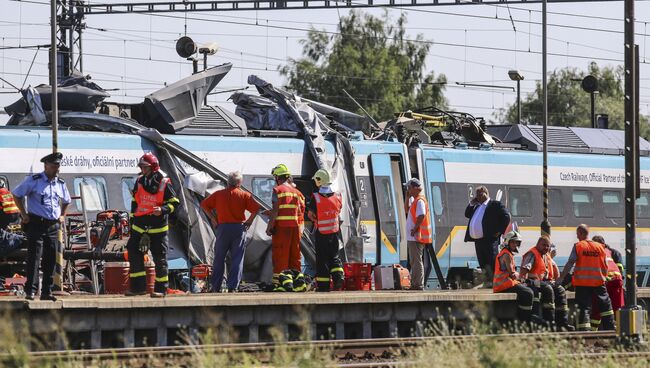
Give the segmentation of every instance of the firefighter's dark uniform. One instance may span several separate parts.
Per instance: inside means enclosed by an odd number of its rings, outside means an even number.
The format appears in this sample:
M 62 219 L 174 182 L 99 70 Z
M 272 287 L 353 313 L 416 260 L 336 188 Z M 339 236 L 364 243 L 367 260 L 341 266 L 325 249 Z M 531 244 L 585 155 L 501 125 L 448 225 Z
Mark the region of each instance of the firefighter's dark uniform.
M 533 314 L 538 314 L 541 303 L 541 317 L 546 321 L 561 327 L 568 328 L 568 304 L 565 289 L 549 277 L 555 272 L 552 266 L 552 260 L 548 253 L 541 254 L 536 247 L 532 247 L 522 258 L 522 268 L 529 269 L 527 283 L 534 292 Z
M 149 249 L 154 261 L 156 274 L 154 292 L 166 294 L 168 283 L 167 252 L 168 248 L 168 215 L 174 212 L 180 203 L 174 191 L 168 178 L 164 177 L 160 171 L 155 171 L 149 177 L 139 176 L 134 187 L 131 211 L 131 236 L 127 244 L 128 256 L 130 264 L 130 280 L 132 293 L 143 293 L 146 289 L 146 273 L 144 263 L 144 254 L 140 245 L 143 234 L 147 234 L 150 239 Z M 162 214 L 158 216 L 153 215 L 145 206 L 148 199 L 157 206 L 161 207 Z
M 309 210 L 316 218 L 315 225 L 317 229 L 315 233 L 316 253 L 316 278 L 318 291 L 330 291 L 330 275 L 335 290 L 342 289 L 344 277 L 344 272 L 339 255 L 339 240 L 340 236 L 339 219 L 342 203 L 340 194 L 325 190 L 321 188 L 319 192 L 313 194 L 309 206 Z
M 590 316 L 590 312 L 593 298 L 598 303 L 601 319 L 601 328 L 605 330 L 615 330 L 615 325 L 614 314 L 611 302 L 605 286 L 605 282 L 607 278 L 607 270 L 606 253 L 602 244 L 589 240 L 582 240 L 575 244 L 570 255 L 567 265 L 575 264 L 572 282 L 575 287 L 575 301 L 578 307 L 578 330 L 587 331 L 591 329 Z

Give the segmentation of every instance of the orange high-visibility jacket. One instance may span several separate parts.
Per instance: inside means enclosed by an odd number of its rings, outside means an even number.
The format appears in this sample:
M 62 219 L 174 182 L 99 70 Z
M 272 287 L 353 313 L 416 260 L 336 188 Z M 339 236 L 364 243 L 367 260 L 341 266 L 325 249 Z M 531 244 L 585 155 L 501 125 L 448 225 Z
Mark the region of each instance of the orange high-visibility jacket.
M 414 200 L 409 209 L 410 217 L 415 224 L 417 219 L 416 213 L 417 201 L 420 200 L 424 201 L 425 212 L 423 221 L 415 235 L 416 242 L 428 244 L 428 243 L 432 243 L 431 225 L 429 215 L 429 208 L 426 199 L 422 194 L 416 198 Z
M 299 191 L 288 183 L 284 183 L 277 186 L 273 189 L 277 196 L 279 209 L 275 222 L 275 226 L 282 227 L 298 227 L 300 222 L 299 217 L 301 212 L 301 208 L 304 208 L 304 203 L 301 203 L 304 197 Z
M 19 213 L 19 209 L 16 205 L 13 195 L 8 190 L 4 188 L 0 188 L 0 200 L 2 207 L 2 211 L 6 214 L 15 214 Z
M 157 192 L 153 194 L 146 191 L 142 185 L 138 185 L 138 187 L 134 197 L 137 204 L 137 207 L 133 215 L 137 217 L 141 216 L 150 215 L 154 213 L 154 207 L 161 207 L 164 202 L 164 195 L 166 186 L 170 183 L 170 179 L 165 177 L 161 181 Z
M 549 252 L 545 256 L 547 261 L 548 267 L 548 274 L 545 280 L 549 280 L 553 281 L 557 280 L 560 275 L 559 269 L 557 265 L 554 261 Z
M 342 199 L 340 194 L 336 193 L 328 197 L 324 196 L 319 193 L 315 193 L 313 196 L 316 204 L 317 214 L 317 220 L 316 224 L 318 231 L 322 234 L 331 234 L 339 232 L 339 216 L 342 206 Z
M 611 250 L 605 247 L 604 251 L 606 255 L 607 275 L 607 279 L 610 280 L 622 280 L 622 276 L 620 272 L 620 270 L 618 266 L 614 261 L 612 257 L 612 253 Z
M 584 240 L 579 242 L 575 246 L 576 254 L 577 258 L 572 282 L 574 286 L 578 286 L 595 287 L 604 285 L 607 275 L 607 269 L 606 256 L 604 246 L 599 243 L 589 240 Z
M 529 271 L 528 276 L 529 279 L 536 279 L 543 280 L 547 279 L 547 275 L 549 274 L 549 266 L 545 257 L 540 254 L 536 247 L 532 247 L 524 256 L 524 260 L 527 254 L 532 253 L 535 257 L 535 261 L 532 269 Z
M 501 251 L 497 256 L 494 268 L 493 287 L 493 292 L 496 293 L 506 290 L 520 283 L 519 281 L 514 279 L 510 277 L 510 272 L 501 270 L 499 259 L 505 254 L 508 253 L 510 256 L 510 265 L 512 270 L 515 270 L 514 256 L 506 246 Z

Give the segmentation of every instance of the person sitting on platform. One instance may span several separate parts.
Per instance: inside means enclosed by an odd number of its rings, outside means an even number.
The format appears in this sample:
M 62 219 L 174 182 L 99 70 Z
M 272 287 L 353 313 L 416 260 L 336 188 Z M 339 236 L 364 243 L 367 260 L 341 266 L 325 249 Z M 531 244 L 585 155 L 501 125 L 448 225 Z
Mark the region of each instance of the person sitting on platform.
M 517 318 L 522 322 L 529 322 L 531 318 L 534 294 L 532 289 L 519 281 L 519 274 L 517 273 L 514 258 L 514 253 L 518 253 L 518 249 L 521 245 L 522 239 L 519 233 L 514 230 L 505 235 L 505 243 L 503 248 L 497 256 L 494 268 L 493 291 L 495 293 L 505 292 L 517 294 Z
M 534 305 L 533 307 L 534 313 L 539 313 L 539 307 L 541 301 L 542 313 L 542 318 L 553 327 L 566 330 L 573 330 L 573 326 L 569 325 L 568 318 L 568 304 L 565 289 L 558 283 L 554 279 L 554 271 L 550 254 L 551 242 L 548 236 L 544 235 L 539 238 L 535 247 L 533 247 L 523 256 L 521 270 L 521 276 L 533 290 L 535 293 Z

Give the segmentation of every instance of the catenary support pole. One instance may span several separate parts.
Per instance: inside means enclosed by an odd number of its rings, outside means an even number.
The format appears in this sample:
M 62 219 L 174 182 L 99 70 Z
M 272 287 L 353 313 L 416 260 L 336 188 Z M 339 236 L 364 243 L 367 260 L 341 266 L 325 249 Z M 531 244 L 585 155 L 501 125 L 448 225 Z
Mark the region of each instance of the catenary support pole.
M 51 0 L 51 34 L 50 57 L 50 69 L 51 103 L 52 149 L 54 153 L 58 152 L 58 99 L 57 76 L 57 51 L 58 47 L 57 36 L 57 0 Z M 63 232 L 60 228 L 58 232 L 59 244 L 56 253 L 54 279 L 54 288 L 63 291 L 63 280 L 62 276 L 63 258 L 63 251 L 62 247 L 63 241 Z
M 636 260 L 636 200 L 638 192 L 639 180 L 637 167 L 638 145 L 637 102 L 638 96 L 635 84 L 637 80 L 636 75 L 638 71 L 635 64 L 634 22 L 634 0 L 624 0 L 624 57 L 625 63 L 624 67 L 625 83 L 624 87 L 625 155 L 625 250 L 626 266 L 625 273 L 626 295 L 626 306 L 617 312 L 617 322 L 619 338 L 627 342 L 641 342 L 645 327 L 645 313 L 641 307 L 637 305 Z
M 52 142 L 53 153 L 58 151 L 58 101 L 57 78 L 57 0 L 51 0 L 51 34 L 50 57 L 50 69 L 51 101 Z
M 518 78 L 517 83 L 517 124 L 521 124 L 521 113 L 522 109 L 521 106 L 520 81 Z
M 542 110 L 543 122 L 543 220 L 541 224 L 541 235 L 551 235 L 551 225 L 548 219 L 548 205 L 549 201 L 548 197 L 549 193 L 548 186 L 548 138 L 547 134 L 548 122 L 548 104 L 547 81 L 547 0 L 542 1 L 542 75 L 543 112 Z

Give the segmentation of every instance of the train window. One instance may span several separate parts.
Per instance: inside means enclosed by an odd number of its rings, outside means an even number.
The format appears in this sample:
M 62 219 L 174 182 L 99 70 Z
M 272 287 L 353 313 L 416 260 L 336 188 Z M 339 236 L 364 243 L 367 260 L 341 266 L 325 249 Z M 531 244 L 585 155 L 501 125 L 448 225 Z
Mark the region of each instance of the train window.
M 514 217 L 531 217 L 531 205 L 532 203 L 530 190 L 526 188 L 510 188 L 508 191 L 508 202 L 510 209 L 511 215 Z
M 106 180 L 102 177 L 79 177 L 74 179 L 73 183 L 75 196 L 80 196 L 82 185 L 84 189 L 86 211 L 103 211 L 107 209 L 108 201 L 106 187 Z M 81 200 L 76 200 L 75 205 L 77 209 L 81 210 Z
M 123 177 L 121 180 L 121 189 L 123 201 L 126 210 L 131 210 L 131 205 L 133 194 L 132 192 L 135 185 L 136 179 L 135 177 Z
M 270 206 L 271 206 L 273 189 L 275 186 L 275 181 L 270 178 L 252 178 L 252 188 L 253 194 L 260 198 L 263 202 Z
M 574 215 L 576 217 L 593 217 L 594 208 L 593 201 L 593 197 L 591 192 L 586 190 L 574 190 L 572 194 L 572 199 Z
M 381 201 L 381 211 L 387 211 L 387 216 L 392 217 L 394 211 L 394 207 L 392 193 L 391 186 L 389 178 L 381 178 L 380 184 L 383 192 L 381 196 L 380 195 Z
M 645 192 L 641 192 L 640 199 L 639 197 L 636 201 L 636 205 L 637 217 L 639 218 L 643 218 L 645 219 L 650 218 L 650 195 L 649 193 L 644 191 Z
M 622 218 L 624 208 L 622 204 L 622 195 L 620 191 L 605 190 L 603 193 L 602 198 L 605 215 L 605 217 L 610 218 Z
M 564 209 L 563 205 L 564 203 L 562 199 L 562 192 L 558 189 L 549 189 L 549 217 L 564 217 Z
M 443 211 L 443 204 L 442 195 L 440 187 L 436 185 L 432 185 L 432 198 L 434 214 L 438 216 L 442 215 Z

